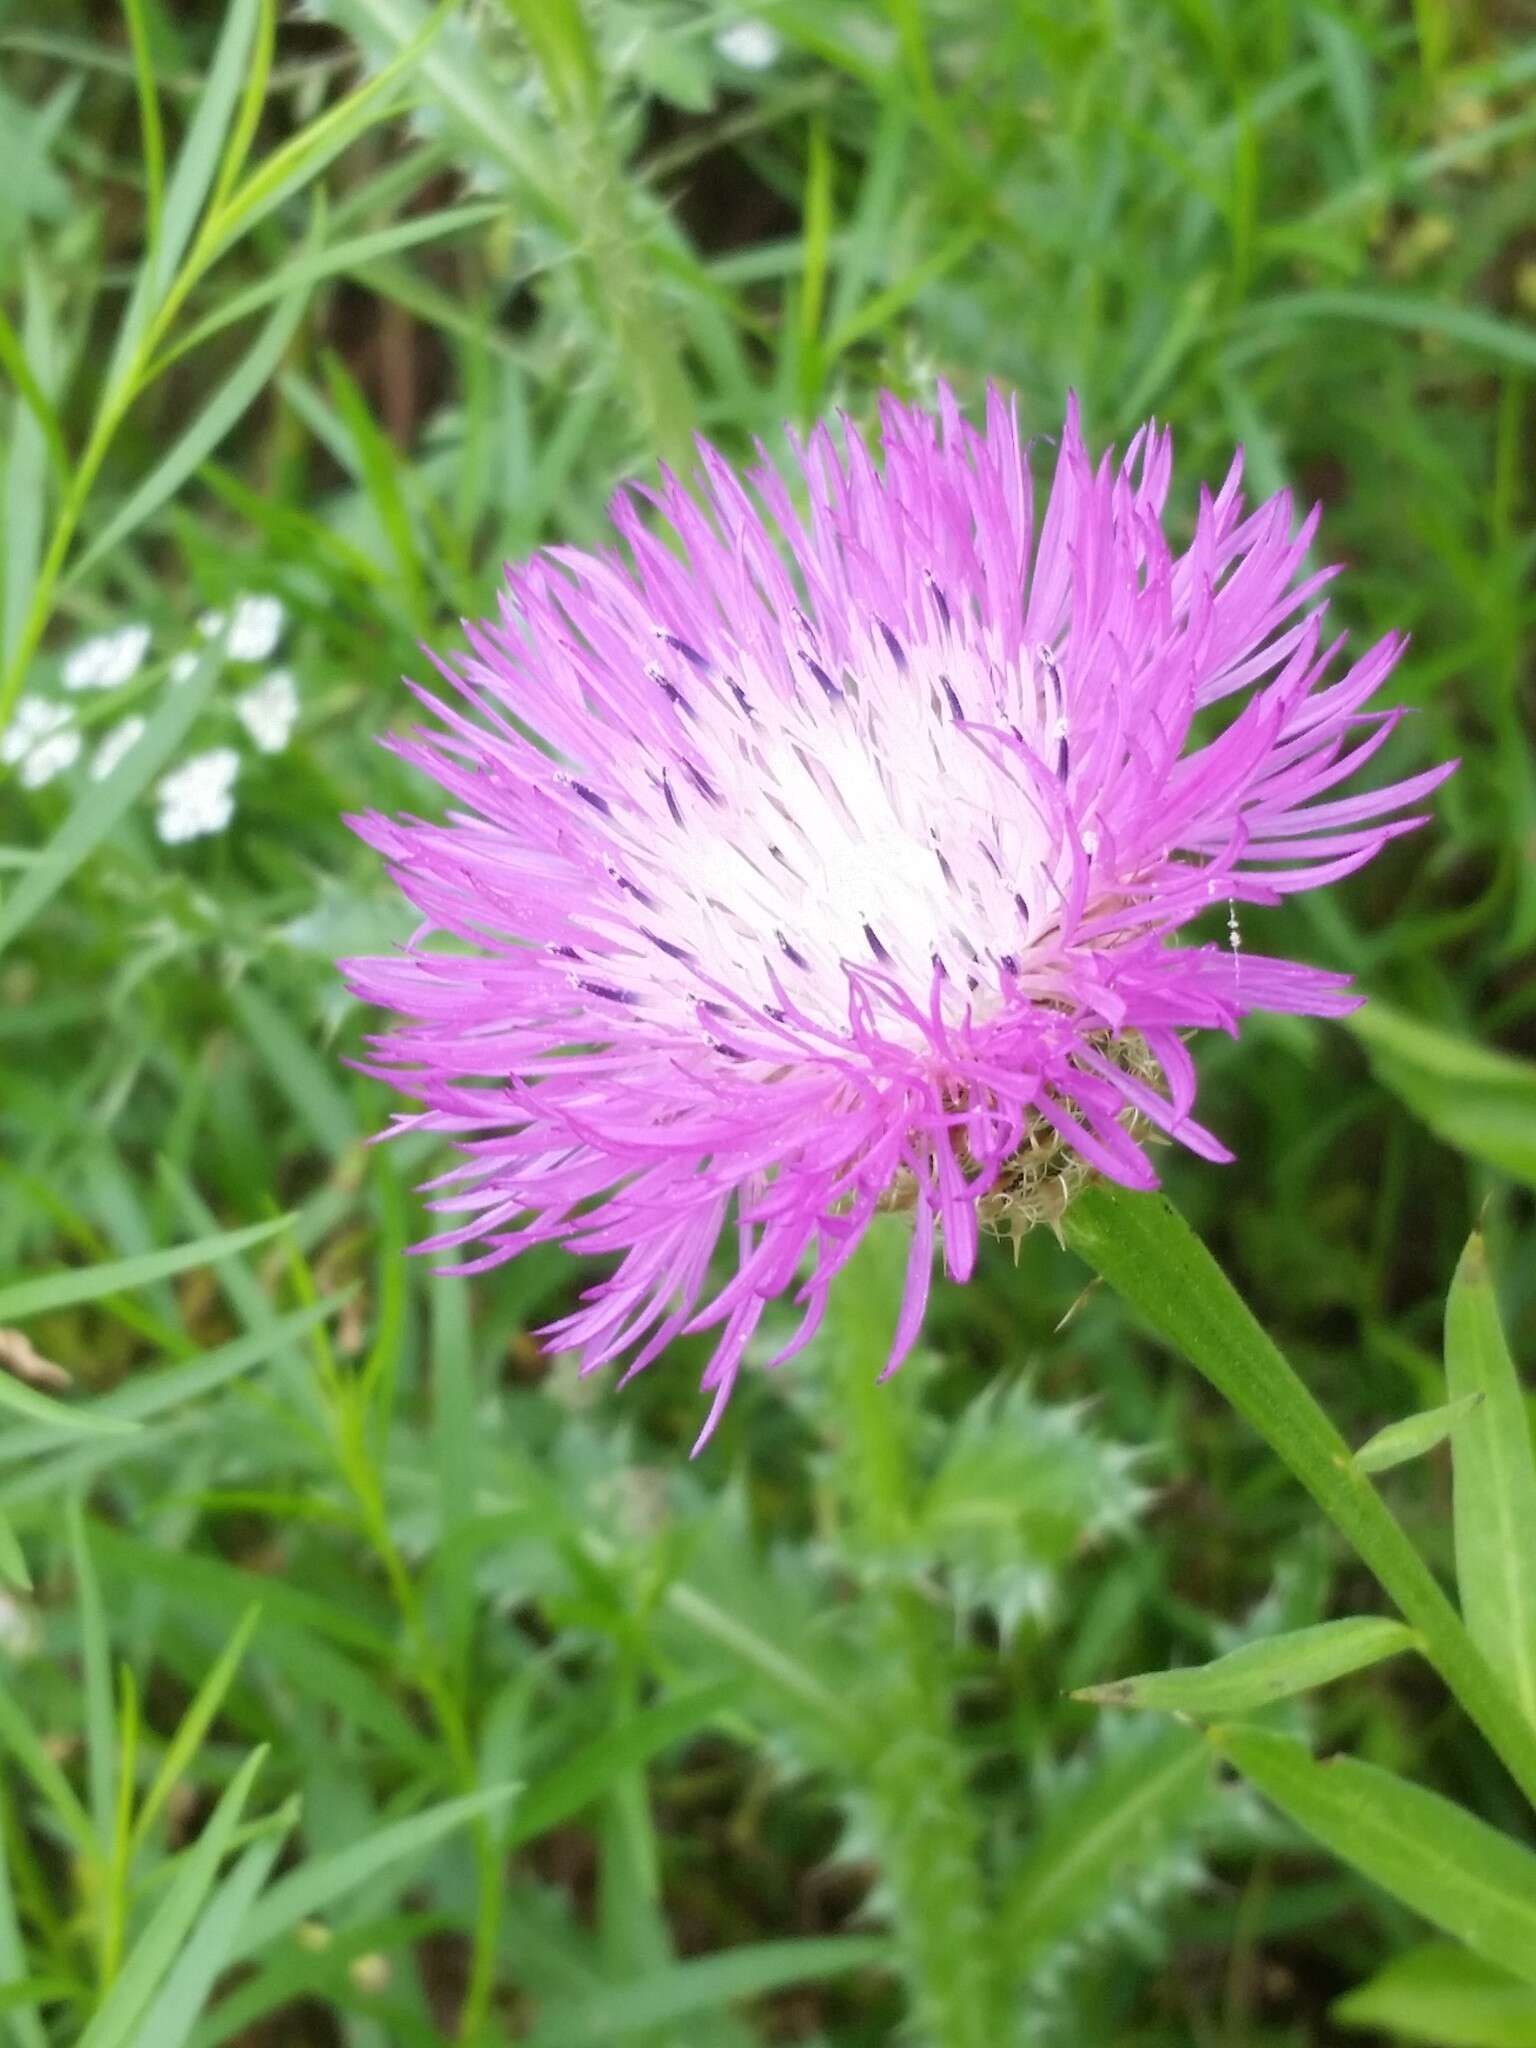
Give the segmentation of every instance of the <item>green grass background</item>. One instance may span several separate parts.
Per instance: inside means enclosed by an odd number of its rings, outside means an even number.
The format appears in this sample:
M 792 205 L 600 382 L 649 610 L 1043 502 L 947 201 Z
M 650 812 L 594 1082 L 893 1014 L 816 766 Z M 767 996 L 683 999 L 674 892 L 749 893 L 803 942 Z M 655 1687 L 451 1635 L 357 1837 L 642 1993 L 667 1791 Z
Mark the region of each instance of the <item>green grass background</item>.
M 0 1315 L 98 1402 L 65 1421 L 1 1387 L 0 1506 L 19 1546 L 0 1629 L 0 2036 L 24 2048 L 636 2043 L 1255 2048 L 1401 2037 L 1531 2048 L 1536 2002 L 1476 2033 L 1366 2034 L 1334 2006 L 1424 1929 L 1208 1766 L 1187 1729 L 1068 1701 L 1073 1686 L 1204 1658 L 1248 1637 L 1382 1604 L 1262 1447 L 1045 1237 L 937 1296 L 925 1341 L 872 1426 L 918 1508 L 882 1523 L 854 1423 L 885 1315 L 877 1283 L 783 1376 L 749 1374 L 708 1457 L 689 1465 L 700 1350 L 686 1341 L 624 1393 L 578 1381 L 529 1334 L 580 1280 L 555 1252 L 463 1284 L 407 1261 L 429 1149 L 363 1147 L 390 1105 L 341 1063 L 367 1028 L 331 963 L 404 934 L 407 919 L 339 814 L 427 800 L 370 740 L 410 716 L 400 677 L 493 601 L 499 564 L 548 539 L 597 540 L 611 487 L 705 431 L 733 456 L 784 421 L 1001 379 L 1042 434 L 1076 386 L 1096 445 L 1157 414 L 1177 428 L 1176 523 L 1243 442 L 1253 486 L 1323 498 L 1343 624 L 1414 636 L 1396 685 L 1413 707 L 1381 772 L 1462 757 L 1431 824 L 1342 888 L 1243 917 L 1246 943 L 1351 970 L 1375 1001 L 1357 1026 L 1270 1019 L 1200 1049 L 1206 1119 L 1240 1154 L 1225 1171 L 1169 1157 L 1168 1185 L 1351 1440 L 1443 1397 L 1439 1319 L 1459 1247 L 1483 1207 L 1516 1360 L 1536 1344 L 1536 803 L 1531 664 L 1536 316 L 1536 18 L 1505 0 L 776 0 L 773 62 L 748 70 L 716 43 L 738 10 L 697 0 L 319 0 L 274 26 L 255 4 L 0 7 L 5 687 L 50 692 L 72 641 L 132 619 L 155 633 L 141 676 L 88 716 L 149 715 L 151 765 L 236 740 L 241 668 L 212 656 L 179 692 L 165 678 L 201 613 L 251 589 L 280 594 L 303 713 L 286 752 L 246 758 L 230 829 L 178 849 L 157 842 L 147 768 L 0 791 Z M 1529 1840 L 1514 1791 L 1423 1669 L 1402 1658 L 1284 1710 L 1281 1724 L 1418 1778 Z M 1443 1451 L 1393 1475 L 1392 1500 L 1437 1565 L 1452 1542 Z M 203 1246 L 285 1214 L 287 1231 Z

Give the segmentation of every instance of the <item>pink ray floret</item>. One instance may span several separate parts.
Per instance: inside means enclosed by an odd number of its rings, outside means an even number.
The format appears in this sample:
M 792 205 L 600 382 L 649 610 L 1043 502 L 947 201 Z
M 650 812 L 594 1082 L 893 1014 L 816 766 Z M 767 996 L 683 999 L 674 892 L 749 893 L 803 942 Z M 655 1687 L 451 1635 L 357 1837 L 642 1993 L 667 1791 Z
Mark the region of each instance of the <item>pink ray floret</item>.
M 683 1331 L 719 1332 L 705 1379 L 713 1427 L 767 1304 L 789 1292 L 804 1313 L 780 1360 L 814 1334 L 834 1276 L 895 1188 L 916 1221 L 892 1367 L 917 1337 L 938 1237 L 952 1278 L 970 1276 L 982 1222 L 1020 1151 L 1042 1143 L 1132 1188 L 1156 1185 L 1141 1139 L 1158 1131 L 1211 1160 L 1230 1156 L 1192 1114 L 1196 1078 L 1184 1036 L 1262 1009 L 1338 1017 L 1356 1004 L 1346 976 L 1237 949 L 1236 903 L 1267 903 L 1347 874 L 1422 819 L 1411 810 L 1449 771 L 1447 765 L 1360 795 L 1334 793 L 1384 744 L 1402 713 L 1367 708 L 1403 649 L 1391 635 L 1344 667 L 1308 557 L 1318 515 L 1298 521 L 1286 493 L 1246 510 L 1237 459 L 1177 555 L 1162 530 L 1172 442 L 1153 425 L 1094 465 L 1071 404 L 1040 517 L 1013 404 L 993 390 L 979 429 L 944 391 L 936 414 L 884 399 L 878 455 L 851 425 L 794 442 L 795 490 L 766 457 L 744 477 L 703 443 L 695 498 L 672 477 L 620 495 L 612 514 L 626 552 L 551 548 L 509 573 L 497 620 L 468 628 L 469 653 L 440 663 L 444 697 L 418 692 L 436 724 L 385 743 L 449 792 L 444 820 L 354 819 L 423 920 L 400 954 L 345 963 L 355 993 L 405 1018 L 376 1041 L 375 1071 L 424 1105 L 395 1125 L 450 1134 L 461 1156 L 433 1187 L 452 1224 L 424 1246 L 476 1271 L 548 1240 L 614 1263 L 550 1333 L 591 1370 L 622 1357 L 637 1372 Z M 725 1238 L 735 1269 L 720 1280 L 714 1256 Z M 1174 943 L 1199 918 L 1216 936 Z

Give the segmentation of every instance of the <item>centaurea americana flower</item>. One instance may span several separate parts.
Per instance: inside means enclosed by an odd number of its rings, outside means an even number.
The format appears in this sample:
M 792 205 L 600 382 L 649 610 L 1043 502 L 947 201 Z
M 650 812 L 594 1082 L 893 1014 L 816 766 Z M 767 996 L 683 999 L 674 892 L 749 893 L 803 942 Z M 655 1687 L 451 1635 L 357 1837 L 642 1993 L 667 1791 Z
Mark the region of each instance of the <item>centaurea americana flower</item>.
M 1236 910 L 1344 876 L 1421 819 L 1404 813 L 1449 771 L 1441 766 L 1367 794 L 1333 794 L 1384 744 L 1402 714 L 1366 710 L 1402 650 L 1390 635 L 1346 667 L 1323 631 L 1325 570 L 1306 569 L 1318 515 L 1297 522 L 1286 494 L 1245 511 L 1238 458 L 1177 554 L 1162 531 L 1172 443 L 1153 425 L 1095 465 L 1071 405 L 1039 517 L 1013 405 L 994 390 L 977 428 L 945 390 L 936 414 L 883 400 L 881 460 L 852 426 L 793 442 L 799 497 L 766 458 L 745 478 L 702 443 L 698 499 L 672 478 L 620 494 L 612 518 L 628 554 L 551 547 L 509 575 L 499 619 L 468 628 L 468 655 L 438 662 L 446 694 L 418 692 L 437 724 L 385 742 L 449 793 L 446 819 L 355 819 L 423 920 L 400 955 L 348 962 L 353 990 L 406 1018 L 377 1041 L 376 1070 L 424 1105 L 398 1123 L 450 1134 L 462 1157 L 433 1187 L 456 1221 L 428 1244 L 473 1272 L 546 1240 L 618 1262 L 551 1331 L 591 1369 L 624 1356 L 637 1372 L 682 1331 L 719 1331 L 705 1379 L 713 1427 L 766 1305 L 791 1290 L 804 1315 L 773 1363 L 806 1345 L 834 1280 L 879 1208 L 909 1208 L 915 1224 L 891 1367 L 915 1341 L 939 1235 L 951 1277 L 971 1275 L 981 1230 L 1049 1218 L 1089 1169 L 1142 1189 L 1157 1179 L 1141 1139 L 1159 1131 L 1212 1161 L 1231 1156 L 1193 1116 L 1197 1081 L 1184 1036 L 1264 1009 L 1337 1017 L 1355 1005 L 1347 977 L 1237 948 Z M 734 1245 L 734 1272 L 709 1291 L 721 1238 Z M 1173 942 L 1210 912 L 1213 936 Z

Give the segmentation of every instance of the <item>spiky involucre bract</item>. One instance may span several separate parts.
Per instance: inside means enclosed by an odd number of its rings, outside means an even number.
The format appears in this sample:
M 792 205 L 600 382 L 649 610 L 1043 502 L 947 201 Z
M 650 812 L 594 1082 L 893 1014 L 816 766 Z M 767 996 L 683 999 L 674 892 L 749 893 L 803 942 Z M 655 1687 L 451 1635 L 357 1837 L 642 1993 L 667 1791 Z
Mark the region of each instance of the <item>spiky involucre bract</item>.
M 355 821 L 423 920 L 399 955 L 346 962 L 353 990 L 405 1018 L 377 1041 L 377 1070 L 424 1105 L 400 1123 L 451 1134 L 462 1156 L 434 1187 L 455 1222 L 428 1245 L 472 1271 L 549 1240 L 617 1263 L 552 1330 L 591 1369 L 623 1356 L 638 1371 L 681 1331 L 716 1328 L 709 1432 L 767 1303 L 791 1290 L 805 1314 L 780 1359 L 803 1347 L 869 1218 L 899 1190 L 915 1227 L 891 1366 L 911 1347 L 926 1304 L 936 1230 L 951 1277 L 966 1280 L 1015 1161 L 1049 1152 L 1138 1188 L 1156 1181 L 1140 1138 L 1156 1129 L 1211 1160 L 1229 1156 L 1192 1115 L 1196 1080 L 1184 1033 L 1235 1026 L 1253 1008 L 1336 1017 L 1354 1004 L 1347 977 L 1226 944 L 1221 906 L 1263 902 L 1343 876 L 1420 819 L 1403 813 L 1449 771 L 1442 766 L 1368 794 L 1332 795 L 1385 742 L 1401 713 L 1366 710 L 1402 650 L 1390 635 L 1347 667 L 1323 636 L 1325 570 L 1305 572 L 1317 513 L 1298 524 L 1286 494 L 1245 511 L 1237 459 L 1177 555 L 1162 532 L 1171 439 L 1149 425 L 1122 459 L 1091 462 L 1071 403 L 1039 519 L 1013 404 L 993 390 L 978 429 L 944 390 L 935 413 L 883 400 L 880 457 L 851 425 L 792 442 L 798 490 L 763 458 L 745 477 L 702 444 L 696 498 L 673 478 L 620 494 L 612 518 L 627 552 L 550 548 L 509 574 L 498 620 L 468 628 L 469 653 L 437 662 L 447 693 L 423 696 L 436 724 L 387 743 L 449 793 L 442 823 L 372 815 Z M 711 1259 L 729 1231 L 735 1270 L 710 1294 Z M 1216 905 L 1213 936 L 1181 946 L 1173 935 Z

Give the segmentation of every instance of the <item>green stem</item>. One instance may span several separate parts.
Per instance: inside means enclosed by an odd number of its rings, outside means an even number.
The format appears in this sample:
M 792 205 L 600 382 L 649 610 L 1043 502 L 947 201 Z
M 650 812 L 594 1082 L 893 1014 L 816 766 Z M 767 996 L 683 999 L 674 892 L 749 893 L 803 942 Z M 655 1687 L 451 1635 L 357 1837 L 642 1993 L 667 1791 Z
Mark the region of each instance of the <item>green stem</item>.
M 569 159 L 568 192 L 573 229 L 582 237 L 591 291 L 636 403 L 646 446 L 683 475 L 692 467 L 695 406 L 676 335 L 645 264 L 641 226 L 612 131 L 612 111 L 607 105 L 598 43 L 591 32 L 584 0 L 509 0 L 511 13 L 520 22 L 541 68 Z
M 1101 1274 L 1153 1330 L 1186 1356 L 1266 1441 L 1353 1546 L 1420 1637 L 1425 1655 L 1530 1799 L 1536 1804 L 1536 1733 L 1466 1630 L 1449 1599 L 1318 1403 L 1265 1333 L 1192 1229 L 1164 1197 L 1097 1183 L 1084 1190 L 1068 1207 L 1062 1227 L 1069 1246 Z
M 884 1875 L 891 1888 L 919 2037 L 934 2048 L 994 2048 L 1003 2034 L 994 1919 L 982 1877 L 980 1824 L 967 1780 L 966 1761 L 953 1732 L 938 1613 L 910 1581 L 914 1487 L 909 1455 L 910 1406 L 902 1388 L 879 1383 L 900 1296 L 909 1233 L 897 1218 L 880 1218 L 834 1291 L 830 1320 L 843 1368 L 839 1415 L 846 1425 L 838 1465 L 840 1503 L 847 1517 L 847 1547 L 867 1568 L 861 1602 L 870 1627 L 870 1668 L 879 1678 L 862 1718 L 861 1772 L 873 1806 Z
M 574 186 L 579 196 L 589 278 L 622 370 L 630 382 L 648 448 L 683 475 L 693 467 L 694 403 L 670 316 L 659 299 L 644 261 L 644 245 L 634 206 L 626 191 L 624 174 L 611 143 L 596 122 L 579 118 L 572 124 L 575 149 Z

